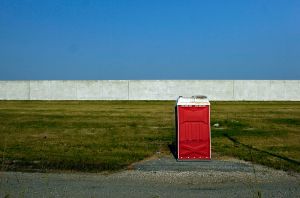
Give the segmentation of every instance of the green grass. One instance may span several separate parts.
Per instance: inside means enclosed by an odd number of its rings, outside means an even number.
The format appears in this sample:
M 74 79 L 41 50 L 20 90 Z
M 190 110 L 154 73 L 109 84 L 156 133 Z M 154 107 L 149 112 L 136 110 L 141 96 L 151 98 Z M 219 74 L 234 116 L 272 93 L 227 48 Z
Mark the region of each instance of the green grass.
M 222 155 L 231 156 L 261 164 L 275 168 L 285 170 L 290 170 L 300 172 L 300 102 L 216 102 L 212 104 L 212 124 L 217 123 L 221 125 L 217 128 L 212 126 L 212 142 L 213 150 L 221 154 Z
M 2 170 L 44 171 L 53 170 L 73 170 L 97 172 L 107 170 L 118 170 L 126 167 L 132 163 L 153 155 L 158 151 L 165 153 L 169 152 L 168 145 L 174 141 L 175 137 L 174 106 L 174 101 L 0 101 L 0 160 Z M 300 172 L 299 164 L 300 158 L 300 102 L 212 102 L 211 117 L 211 124 L 220 123 L 218 128 L 212 127 L 212 142 L 213 152 L 223 156 L 231 156 L 280 169 Z

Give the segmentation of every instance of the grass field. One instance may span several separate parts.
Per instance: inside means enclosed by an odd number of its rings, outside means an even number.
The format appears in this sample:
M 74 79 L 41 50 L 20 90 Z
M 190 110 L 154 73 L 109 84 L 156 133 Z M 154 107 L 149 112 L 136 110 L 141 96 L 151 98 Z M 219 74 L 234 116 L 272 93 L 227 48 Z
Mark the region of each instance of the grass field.
M 169 152 L 168 146 L 175 140 L 174 101 L 0 101 L 0 161 L 2 170 L 42 171 L 57 170 L 75 170 L 96 172 L 106 170 L 117 170 L 125 167 L 134 162 L 151 156 L 158 152 L 163 154 Z M 219 123 L 219 127 L 212 127 L 212 146 L 213 152 L 221 156 L 231 156 L 280 169 L 300 172 L 300 102 L 212 102 L 211 111 L 211 124 Z

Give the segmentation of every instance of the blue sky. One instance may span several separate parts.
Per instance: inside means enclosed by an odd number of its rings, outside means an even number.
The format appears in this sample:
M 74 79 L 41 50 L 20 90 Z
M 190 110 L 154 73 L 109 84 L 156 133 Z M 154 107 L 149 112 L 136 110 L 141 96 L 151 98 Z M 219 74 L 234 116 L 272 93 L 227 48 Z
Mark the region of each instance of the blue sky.
M 118 0 L 64 0 L 0 0 L 0 80 L 23 80 L 64 79 L 69 80 L 100 79 L 300 79 L 300 0 L 210 0 Z

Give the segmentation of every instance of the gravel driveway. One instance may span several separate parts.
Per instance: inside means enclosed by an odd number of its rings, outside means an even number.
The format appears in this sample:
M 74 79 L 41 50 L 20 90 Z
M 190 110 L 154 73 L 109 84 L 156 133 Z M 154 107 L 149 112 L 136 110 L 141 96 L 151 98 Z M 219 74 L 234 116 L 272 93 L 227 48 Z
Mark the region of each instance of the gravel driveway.
M 260 194 L 263 197 L 300 197 L 300 175 L 296 173 L 291 173 L 280 171 L 238 160 L 231 159 L 225 160 L 213 160 L 209 162 L 176 162 L 172 156 L 165 156 L 159 158 L 151 159 L 134 164 L 127 170 L 115 173 L 100 173 L 96 174 L 88 173 L 31 173 L 9 172 L 0 172 L 0 197 L 103 197 L 207 197 L 256 197 Z

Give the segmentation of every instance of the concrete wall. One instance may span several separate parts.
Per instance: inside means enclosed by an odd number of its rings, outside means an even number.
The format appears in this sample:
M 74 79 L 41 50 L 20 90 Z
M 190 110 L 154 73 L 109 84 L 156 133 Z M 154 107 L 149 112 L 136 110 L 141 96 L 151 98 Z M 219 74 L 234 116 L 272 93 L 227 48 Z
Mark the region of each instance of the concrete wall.
M 41 81 L 0 81 L 0 100 L 175 100 L 178 96 L 207 95 L 210 100 L 242 100 L 265 101 L 281 100 L 284 101 L 300 101 L 300 80 L 108 80 L 74 81 L 50 81 L 45 80 Z

